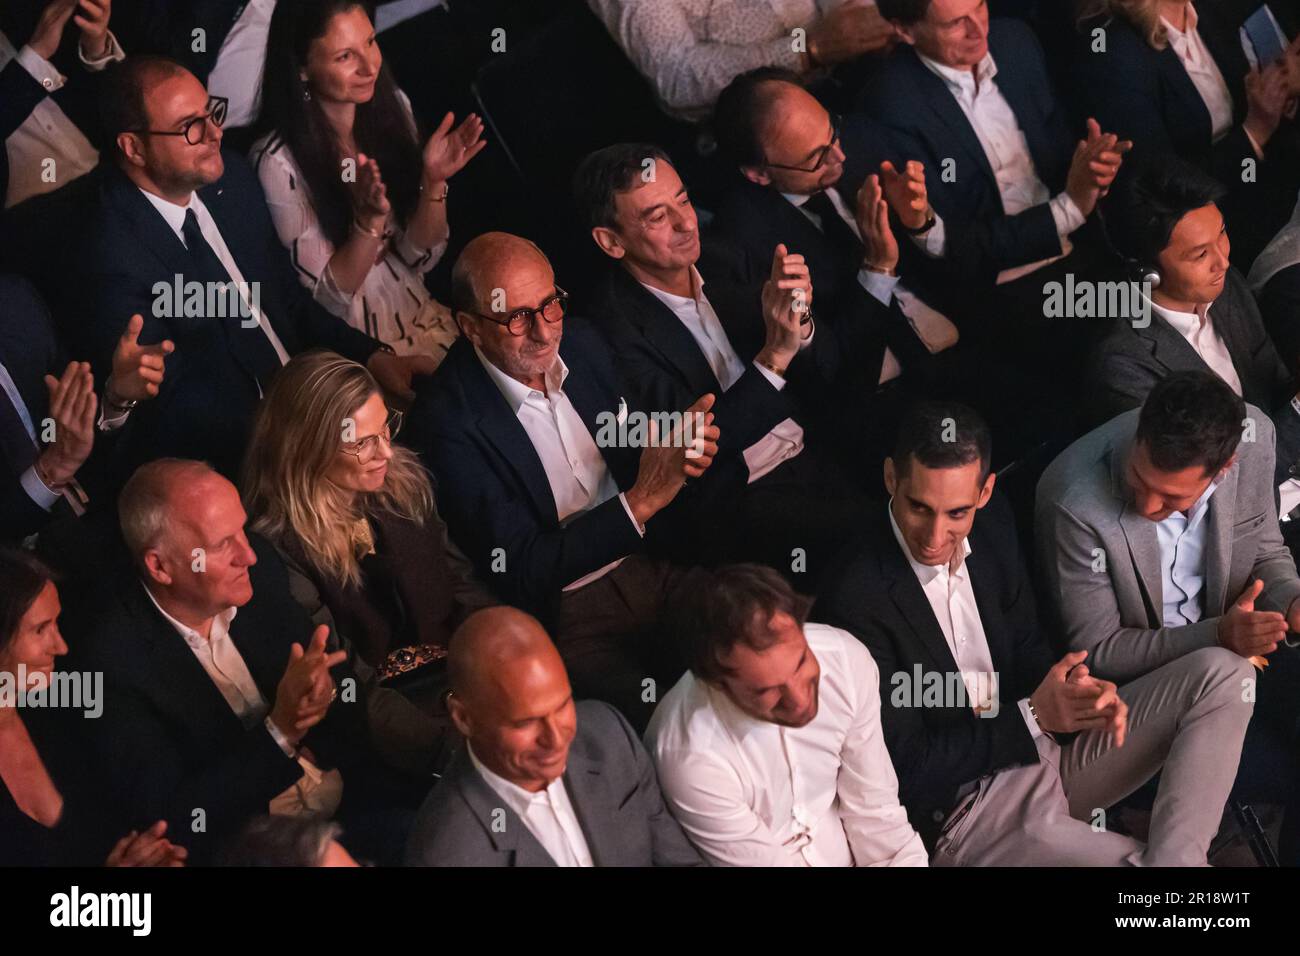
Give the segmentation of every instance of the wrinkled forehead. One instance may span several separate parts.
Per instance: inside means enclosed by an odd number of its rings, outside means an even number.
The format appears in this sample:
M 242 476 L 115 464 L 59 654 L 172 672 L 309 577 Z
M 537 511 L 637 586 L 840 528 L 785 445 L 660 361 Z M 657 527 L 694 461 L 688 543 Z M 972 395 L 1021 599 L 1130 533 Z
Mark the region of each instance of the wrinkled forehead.
M 175 128 L 185 121 L 205 114 L 210 97 L 202 82 L 186 71 L 168 76 L 164 79 L 147 84 L 144 101 L 151 128 L 162 130 Z

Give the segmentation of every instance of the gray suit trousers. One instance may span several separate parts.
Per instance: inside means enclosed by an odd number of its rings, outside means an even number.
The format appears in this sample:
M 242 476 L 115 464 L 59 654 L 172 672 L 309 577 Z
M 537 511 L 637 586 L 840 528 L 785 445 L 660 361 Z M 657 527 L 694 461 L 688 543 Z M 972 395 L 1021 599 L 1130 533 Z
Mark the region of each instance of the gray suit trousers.
M 1205 648 L 1185 655 L 1119 688 L 1119 694 L 1129 707 L 1127 737 L 1121 748 L 1106 731 L 1083 732 L 1063 748 L 1048 736 L 1038 737 L 1039 763 L 1000 771 L 978 780 L 978 787 L 948 816 L 931 861 L 934 866 L 1064 865 L 1073 866 L 1204 866 L 1237 771 L 1243 737 L 1253 711 L 1254 670 L 1248 661 L 1223 648 Z M 1146 844 L 1106 829 L 1106 810 L 1159 773 L 1161 777 Z

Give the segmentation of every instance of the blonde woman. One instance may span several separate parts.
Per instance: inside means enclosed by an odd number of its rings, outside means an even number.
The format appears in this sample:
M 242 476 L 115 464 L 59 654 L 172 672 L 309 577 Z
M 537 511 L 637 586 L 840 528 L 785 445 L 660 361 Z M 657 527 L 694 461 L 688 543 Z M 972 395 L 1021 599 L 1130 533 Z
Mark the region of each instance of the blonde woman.
M 325 607 L 363 661 L 380 669 L 391 651 L 414 644 L 446 648 L 453 629 L 474 609 L 496 603 L 474 578 L 467 560 L 452 546 L 436 509 L 430 477 L 412 451 L 392 443 L 402 418 L 387 407 L 378 383 L 364 367 L 333 353 L 318 350 L 298 355 L 279 372 L 260 407 L 244 463 L 242 487 L 252 529 L 271 540 L 285 557 L 295 595 L 314 617 Z
M 1300 184 L 1300 130 L 1295 121 L 1295 100 L 1300 91 L 1300 39 L 1287 45 L 1287 29 L 1274 21 L 1271 25 L 1287 52 L 1281 60 L 1261 66 L 1239 20 L 1220 4 L 1182 0 L 1081 0 L 1075 75 L 1083 108 L 1109 130 L 1135 142 L 1134 158 L 1174 153 L 1199 165 L 1231 190 L 1225 208 L 1234 242 L 1233 263 L 1245 269 L 1285 220 Z

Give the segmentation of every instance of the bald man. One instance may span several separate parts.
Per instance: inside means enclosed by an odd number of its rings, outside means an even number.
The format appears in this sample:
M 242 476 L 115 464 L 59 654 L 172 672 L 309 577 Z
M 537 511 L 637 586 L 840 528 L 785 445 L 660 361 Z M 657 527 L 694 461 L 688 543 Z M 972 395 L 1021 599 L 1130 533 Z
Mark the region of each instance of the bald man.
M 409 866 L 696 866 L 703 862 L 663 803 L 652 762 L 626 720 L 607 705 L 593 701 L 576 702 L 557 649 L 537 619 L 510 607 L 480 610 L 465 621 L 453 637 L 449 655 L 450 713 L 467 744 L 419 812 L 406 855 Z
M 419 796 L 395 794 L 393 778 L 376 764 L 366 722 L 366 696 L 326 625 L 315 626 L 290 593 L 286 571 L 270 544 L 243 531 L 246 518 L 236 487 L 202 462 L 163 458 L 140 468 L 125 485 L 118 504 L 121 533 L 130 559 L 114 577 L 112 599 L 97 613 L 92 632 L 78 638 L 78 667 L 103 672 L 108 703 L 101 718 L 90 722 L 104 784 L 104 809 L 127 828 L 165 818 L 173 841 L 190 849 L 192 860 L 205 861 L 220 840 L 254 814 L 347 819 L 353 851 L 394 862 L 406 835 L 376 831 L 376 808 L 407 802 L 407 820 Z
M 645 727 L 660 687 L 683 671 L 659 623 L 660 613 L 689 574 L 647 554 L 647 541 L 680 534 L 683 510 L 673 506 L 687 480 L 703 476 L 717 451 L 718 429 L 712 422 L 713 394 L 699 395 L 686 407 L 653 411 L 680 414 L 659 424 L 635 406 L 634 392 L 620 380 L 605 341 L 583 320 L 567 315 L 567 298 L 544 254 L 528 240 L 500 232 L 474 238 L 458 259 L 452 275 L 452 307 L 462 333 L 431 380 L 419 387 L 402 440 L 414 447 L 439 480 L 441 505 L 452 537 L 502 601 L 537 614 L 551 626 L 578 695 L 613 702 L 638 729 Z M 651 424 L 660 438 L 650 445 Z

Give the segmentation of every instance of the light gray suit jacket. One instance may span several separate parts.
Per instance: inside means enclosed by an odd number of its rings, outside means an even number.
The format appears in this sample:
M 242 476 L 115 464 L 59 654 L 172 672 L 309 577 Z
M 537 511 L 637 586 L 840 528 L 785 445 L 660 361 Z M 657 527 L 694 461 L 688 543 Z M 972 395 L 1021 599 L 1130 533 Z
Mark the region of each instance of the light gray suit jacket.
M 664 804 L 653 763 L 629 724 L 612 706 L 595 700 L 577 703 L 577 733 L 571 746 L 563 781 L 596 866 L 704 866 L 704 862 Z M 554 861 L 525 825 L 482 778 L 462 748 L 419 811 L 407 848 L 406 863 L 412 866 L 555 866 Z
M 1237 459 L 1211 497 L 1208 509 L 1202 620 L 1178 627 L 1163 626 L 1162 570 L 1156 524 L 1134 512 L 1124 475 L 1140 410 L 1125 412 L 1076 441 L 1048 467 L 1037 486 L 1035 531 L 1039 562 L 1070 650 L 1088 650 L 1090 671 L 1122 684 L 1194 650 L 1217 645 L 1218 620 L 1251 581 L 1259 577 L 1265 584 L 1255 609 L 1285 612 L 1300 593 L 1295 564 L 1281 537 L 1274 495 L 1274 427 L 1258 407 L 1246 404 L 1247 416 L 1255 422 L 1255 440 L 1240 442 Z

